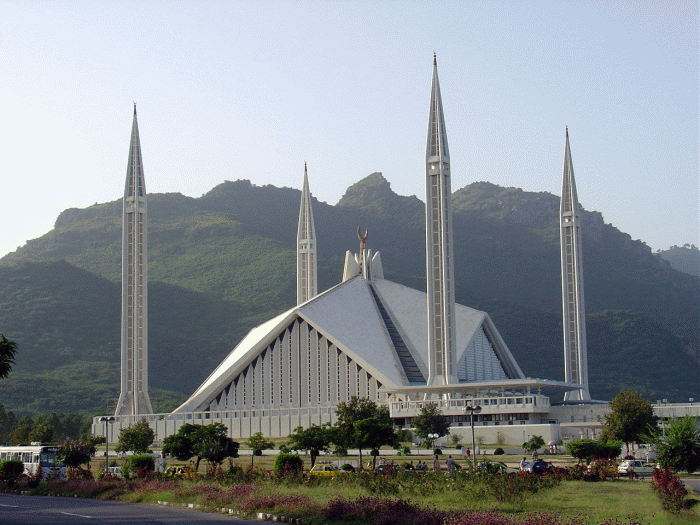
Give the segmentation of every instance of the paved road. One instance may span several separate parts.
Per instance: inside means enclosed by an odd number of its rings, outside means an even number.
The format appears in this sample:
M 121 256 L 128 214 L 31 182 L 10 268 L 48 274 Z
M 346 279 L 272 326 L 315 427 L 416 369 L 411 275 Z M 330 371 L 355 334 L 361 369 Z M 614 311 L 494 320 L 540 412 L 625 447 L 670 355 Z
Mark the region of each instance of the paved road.
M 693 488 L 696 493 L 700 495 L 700 478 L 682 478 L 682 481 L 687 485 Z
M 225 523 L 233 525 L 251 525 L 259 522 L 224 515 L 202 512 L 198 510 L 184 508 L 164 507 L 155 505 L 139 504 L 43 496 L 22 496 L 6 494 L 0 494 L 0 525 L 65 525 L 132 524 L 156 525 L 165 524 L 185 524 L 189 525 L 202 524 Z

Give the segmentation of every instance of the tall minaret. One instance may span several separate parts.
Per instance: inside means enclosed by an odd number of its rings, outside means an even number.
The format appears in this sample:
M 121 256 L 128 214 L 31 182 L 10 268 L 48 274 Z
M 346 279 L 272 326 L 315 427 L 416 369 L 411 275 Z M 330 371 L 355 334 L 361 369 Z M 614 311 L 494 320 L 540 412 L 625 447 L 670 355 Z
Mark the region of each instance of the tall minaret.
M 577 196 L 567 126 L 563 175 L 563 186 L 560 204 L 560 230 L 564 342 L 565 360 L 565 381 L 582 385 L 579 390 L 570 391 L 565 394 L 564 401 L 575 401 L 590 400 L 588 385 L 586 334 L 582 263 L 581 214 Z
M 455 318 L 454 271 L 453 266 L 451 196 L 451 188 L 449 164 L 449 153 L 437 69 L 436 56 L 434 62 L 428 128 L 426 159 L 426 252 L 429 370 L 428 385 L 438 385 L 458 382 L 455 359 L 456 337 L 454 328 Z
M 317 295 L 317 254 L 315 229 L 308 181 L 307 168 L 305 161 L 304 179 L 300 207 L 297 237 L 297 305 L 301 304 L 311 299 Z
M 123 204 L 122 253 L 122 304 L 121 327 L 121 391 L 115 415 L 136 415 L 153 413 L 148 393 L 147 296 L 147 205 L 136 110 L 135 104 L 128 165 Z

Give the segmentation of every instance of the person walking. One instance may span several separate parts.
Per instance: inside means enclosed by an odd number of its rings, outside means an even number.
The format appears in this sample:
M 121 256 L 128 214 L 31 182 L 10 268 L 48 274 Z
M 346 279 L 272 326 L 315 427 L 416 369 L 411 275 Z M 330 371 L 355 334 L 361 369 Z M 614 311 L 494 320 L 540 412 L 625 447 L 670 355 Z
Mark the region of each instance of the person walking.
M 434 456 L 433 463 L 433 468 L 435 472 L 441 472 L 441 469 L 439 457 L 436 453 Z
M 453 456 L 449 455 L 447 460 L 446 461 L 446 466 L 448 470 L 450 477 L 452 476 L 455 465 L 455 460 L 451 457 Z
M 521 461 L 520 462 L 520 470 L 523 471 L 524 471 L 526 463 L 526 457 L 523 457 Z

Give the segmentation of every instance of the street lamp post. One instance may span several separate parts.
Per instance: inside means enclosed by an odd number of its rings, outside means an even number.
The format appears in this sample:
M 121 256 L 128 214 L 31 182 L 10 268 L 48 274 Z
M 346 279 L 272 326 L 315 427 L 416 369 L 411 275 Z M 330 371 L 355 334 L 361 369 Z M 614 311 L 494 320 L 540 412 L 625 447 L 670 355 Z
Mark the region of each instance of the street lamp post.
M 474 468 L 476 468 L 476 453 L 475 445 L 474 422 L 474 413 L 477 413 L 481 411 L 481 406 L 479 405 L 473 406 L 468 404 L 465 408 L 465 412 L 470 411 L 470 421 L 472 437 L 472 451 Z
M 435 440 L 440 437 L 439 434 L 435 433 L 430 433 L 429 432 L 428 437 L 431 441 L 431 447 L 433 451 L 432 453 L 434 456 L 435 452 L 434 453 L 435 445 Z
M 105 453 L 105 474 L 109 474 L 108 461 L 108 444 L 109 440 L 108 435 L 108 431 L 107 433 L 109 423 L 113 423 L 115 421 L 115 417 L 111 416 L 103 416 L 98 419 L 105 423 L 105 444 L 106 448 Z

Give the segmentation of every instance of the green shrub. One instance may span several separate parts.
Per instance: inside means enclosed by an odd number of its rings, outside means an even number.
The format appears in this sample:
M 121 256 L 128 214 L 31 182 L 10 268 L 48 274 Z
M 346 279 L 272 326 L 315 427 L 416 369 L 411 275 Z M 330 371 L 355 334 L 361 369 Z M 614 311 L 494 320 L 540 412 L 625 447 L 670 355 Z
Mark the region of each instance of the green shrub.
M 436 448 L 433 450 L 433 454 L 436 455 L 442 455 L 443 453 L 441 449 L 440 448 Z
M 254 449 L 253 451 L 253 455 L 256 456 L 262 456 L 262 450 L 260 449 Z
M 342 470 L 348 472 L 355 472 L 355 466 L 354 468 L 351 464 L 345 463 L 347 464 L 343 464 L 341 467 Z
M 495 455 L 503 455 L 505 454 L 504 450 L 500 447 L 499 447 L 495 449 L 494 454 Z
M 461 444 L 456 444 L 455 447 L 457 450 L 461 450 L 463 447 L 463 445 Z
M 297 472 L 303 469 L 303 461 L 301 457 L 297 454 L 280 453 L 277 456 L 274 463 L 273 469 L 275 472 L 292 471 Z
M 587 439 L 579 439 L 566 444 L 566 449 L 567 453 L 580 461 L 584 460 L 588 462 L 593 458 L 615 458 L 621 453 L 622 447 L 621 442 L 617 441 L 613 442 L 600 442 Z
M 0 480 L 7 481 L 9 485 L 13 485 L 14 483 L 24 471 L 24 465 L 22 461 L 16 460 L 8 460 L 0 462 Z
M 380 454 L 379 450 L 377 449 L 372 449 L 370 452 L 370 456 L 379 456 Z
M 348 454 L 347 449 L 339 446 L 334 450 L 334 455 L 339 456 L 347 456 Z
M 123 463 L 122 470 L 128 477 L 143 477 L 149 473 L 154 471 L 155 463 L 153 456 L 146 454 L 141 454 L 128 457 Z
M 676 515 L 680 514 L 684 504 L 685 497 L 688 493 L 683 482 L 667 467 L 662 470 L 656 469 L 654 472 L 652 486 L 660 499 L 664 509 Z

